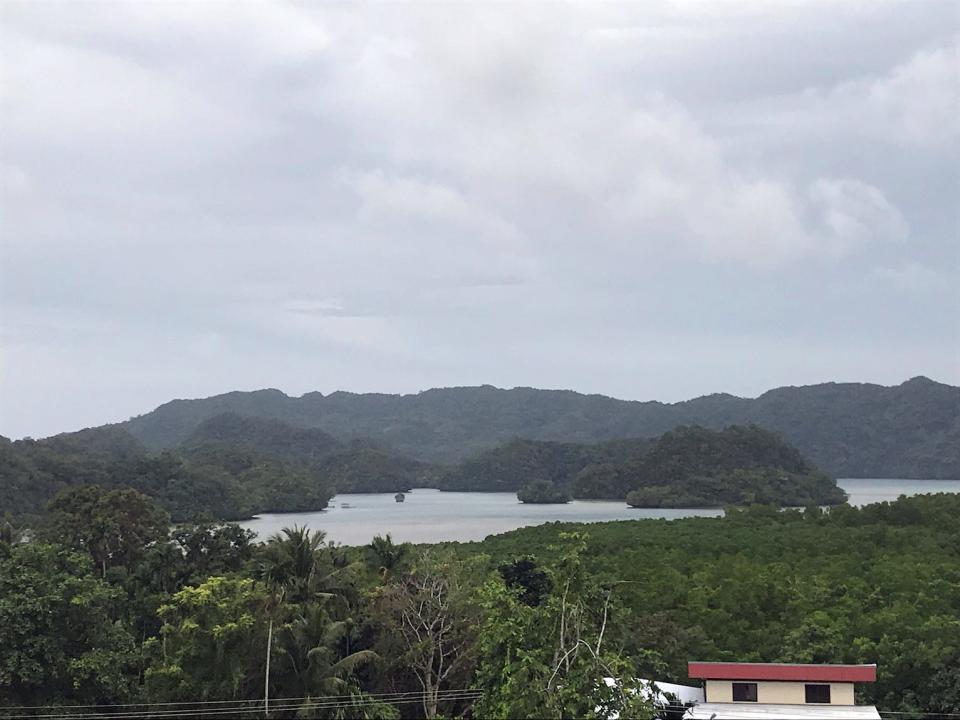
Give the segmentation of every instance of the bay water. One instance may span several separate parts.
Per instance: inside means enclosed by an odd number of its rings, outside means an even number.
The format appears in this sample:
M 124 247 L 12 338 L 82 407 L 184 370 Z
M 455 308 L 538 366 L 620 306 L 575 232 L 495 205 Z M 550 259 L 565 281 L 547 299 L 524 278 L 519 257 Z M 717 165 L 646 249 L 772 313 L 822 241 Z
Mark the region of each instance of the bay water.
M 328 539 L 346 545 L 368 544 L 374 536 L 390 533 L 395 542 L 431 543 L 449 541 L 477 541 L 489 535 L 553 521 L 572 522 L 595 522 L 649 518 L 673 519 L 696 516 L 720 516 L 723 510 L 716 508 L 651 509 L 632 509 L 622 501 L 576 500 L 566 504 L 523 504 L 518 501 L 515 493 L 443 492 L 432 489 L 416 489 L 406 495 L 403 503 L 396 502 L 393 494 L 339 494 L 332 499 L 328 508 L 322 511 L 305 513 L 264 514 L 240 524 L 264 539 L 286 527 L 298 525 L 324 531 Z M 849 503 L 856 505 L 895 500 L 898 496 L 940 492 L 960 492 L 959 480 L 839 479 L 837 484 L 849 494 Z

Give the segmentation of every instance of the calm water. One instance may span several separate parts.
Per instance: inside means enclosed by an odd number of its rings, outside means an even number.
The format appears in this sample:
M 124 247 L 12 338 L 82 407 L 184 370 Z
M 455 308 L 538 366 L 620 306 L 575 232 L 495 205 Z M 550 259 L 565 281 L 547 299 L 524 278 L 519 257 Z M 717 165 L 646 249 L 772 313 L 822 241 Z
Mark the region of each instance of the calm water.
M 960 493 L 960 480 L 915 480 L 893 479 L 838 479 L 836 483 L 848 493 L 850 504 L 859 506 L 879 502 L 896 500 L 900 495 L 911 495 L 943 492 Z
M 404 503 L 396 503 L 393 494 L 343 494 L 335 497 L 327 510 L 311 513 L 266 514 L 241 524 L 265 537 L 295 523 L 326 531 L 328 539 L 347 545 L 367 544 L 375 534 L 390 533 L 395 541 L 423 543 L 429 542 L 481 540 L 488 535 L 552 521 L 593 522 L 646 518 L 678 518 L 696 516 L 717 516 L 723 513 L 718 509 L 631 509 L 621 501 L 576 501 L 563 505 L 527 505 L 519 502 L 514 493 L 474 493 L 442 492 L 430 489 L 417 489 L 407 495 Z M 933 492 L 960 492 L 960 481 L 842 479 L 837 482 L 850 496 L 851 504 L 859 505 L 895 499 L 899 496 Z

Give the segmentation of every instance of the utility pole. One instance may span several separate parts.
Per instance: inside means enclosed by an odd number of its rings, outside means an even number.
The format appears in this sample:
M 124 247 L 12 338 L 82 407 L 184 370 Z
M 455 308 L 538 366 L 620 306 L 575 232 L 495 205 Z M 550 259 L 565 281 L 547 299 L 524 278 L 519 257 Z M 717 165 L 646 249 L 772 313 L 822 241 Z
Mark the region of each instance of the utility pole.
M 264 695 L 264 709 L 265 717 L 269 718 L 269 687 L 270 665 L 270 660 L 272 645 L 272 637 L 273 619 L 271 618 L 269 622 L 266 661 Z

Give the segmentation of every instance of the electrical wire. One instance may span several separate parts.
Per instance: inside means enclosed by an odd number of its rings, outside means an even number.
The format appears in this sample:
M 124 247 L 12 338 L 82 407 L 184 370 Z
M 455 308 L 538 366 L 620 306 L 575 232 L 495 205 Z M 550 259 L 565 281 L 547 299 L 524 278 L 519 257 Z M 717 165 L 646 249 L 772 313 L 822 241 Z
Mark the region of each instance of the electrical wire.
M 263 699 L 239 700 L 213 700 L 65 706 L 44 705 L 13 707 L 0 707 L 0 717 L 4 720 L 94 720 L 98 718 L 111 718 L 117 720 L 136 720 L 140 718 L 152 718 L 163 720 L 184 717 L 247 717 L 265 712 L 310 711 L 357 707 L 376 704 L 405 705 L 424 702 L 427 694 L 419 690 L 395 693 L 380 693 L 357 695 L 282 697 L 272 699 L 266 708 Z M 893 720 L 940 720 L 960 718 L 960 712 L 880 711 L 881 717 Z M 442 690 L 436 693 L 436 701 L 475 701 L 483 697 L 483 691 L 477 689 L 461 688 Z M 657 711 L 687 711 L 692 706 L 675 704 L 657 705 Z
M 116 712 L 76 712 L 79 706 L 59 707 L 60 712 L 21 713 L 24 708 L 0 708 L 0 716 L 6 720 L 15 720 L 31 718 L 38 720 L 70 720 L 84 718 L 110 717 L 120 720 L 131 720 L 135 718 L 173 718 L 186 716 L 197 717 L 213 717 L 229 715 L 239 715 L 265 712 L 264 699 L 235 701 L 185 701 L 178 703 L 176 708 L 135 710 Z M 346 708 L 383 703 L 394 705 L 424 702 L 426 697 L 424 692 L 399 693 L 355 696 L 338 696 L 314 698 L 278 698 L 269 702 L 269 712 L 275 711 L 329 709 L 342 707 Z M 441 691 L 437 694 L 437 701 L 476 700 L 483 696 L 483 691 L 465 689 Z M 108 705 L 85 706 L 106 711 L 120 706 Z M 55 706 L 33 706 L 37 710 L 57 708 Z M 150 708 L 151 704 L 146 703 L 138 706 Z M 224 707 L 224 703 L 233 703 L 232 707 Z M 15 714 L 5 714 L 9 710 L 13 710 Z
M 150 702 L 119 704 L 94 704 L 65 706 L 61 705 L 44 705 L 0 707 L 0 710 L 11 709 L 21 710 L 32 709 L 57 709 L 67 707 L 72 709 L 141 707 L 147 706 L 151 707 L 202 704 L 202 705 L 223 704 L 264 703 L 263 697 L 246 700 L 210 700 Z M 395 696 L 423 696 L 425 691 L 409 691 L 397 693 L 364 693 L 363 697 L 371 698 Z M 358 697 L 355 693 L 345 695 L 326 695 L 322 696 L 325 700 L 350 699 Z M 278 701 L 289 701 L 306 700 L 315 696 L 302 696 L 300 697 L 287 697 L 277 698 Z M 439 690 L 440 694 L 446 692 L 462 691 L 459 689 Z M 473 690 L 468 688 L 462 690 Z

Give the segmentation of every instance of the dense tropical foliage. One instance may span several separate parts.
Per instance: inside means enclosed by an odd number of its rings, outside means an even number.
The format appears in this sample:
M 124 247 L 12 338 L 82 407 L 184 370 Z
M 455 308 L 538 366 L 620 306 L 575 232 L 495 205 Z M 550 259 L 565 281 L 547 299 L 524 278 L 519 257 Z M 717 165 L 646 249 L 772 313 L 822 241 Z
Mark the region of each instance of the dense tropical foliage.
M 65 706 L 130 703 L 147 708 L 168 702 L 239 701 L 268 705 L 270 717 L 492 717 L 651 716 L 643 695 L 632 692 L 638 676 L 685 683 L 689 659 L 712 660 L 878 663 L 878 683 L 860 686 L 860 700 L 897 713 L 959 713 L 957 672 L 960 662 L 960 495 L 921 496 L 868 506 L 783 511 L 763 505 L 728 510 L 724 517 L 633 521 L 583 525 L 553 523 L 494 536 L 481 543 L 412 547 L 379 536 L 364 548 L 342 548 L 326 542 L 322 534 L 295 527 L 257 544 L 250 533 L 230 525 L 182 525 L 171 531 L 163 509 L 134 489 L 68 487 L 50 503 L 46 513 L 29 524 L 5 524 L 0 536 L 0 707 Z
M 619 438 L 654 437 L 680 425 L 699 425 L 713 429 L 752 424 L 780 433 L 821 469 L 835 477 L 960 478 L 960 388 L 918 377 L 894 387 L 843 382 L 773 389 L 753 400 L 718 393 L 679 403 L 635 402 L 573 392 L 518 388 L 503 390 L 488 386 L 435 389 L 412 395 L 359 394 L 340 392 L 289 397 L 278 390 L 235 392 L 204 399 L 172 401 L 121 425 L 151 450 L 176 448 L 204 421 L 226 412 L 281 420 L 293 426 L 318 429 L 345 442 L 356 438 L 375 439 L 376 444 L 392 447 L 409 457 L 427 462 L 453 464 L 516 438 L 578 443 L 596 443 Z
M 516 440 L 445 471 L 439 484 L 446 489 L 477 490 L 520 490 L 518 495 L 523 502 L 562 502 L 571 497 L 585 498 L 624 499 L 635 507 L 687 507 L 766 503 L 796 506 L 843 503 L 845 495 L 835 484 L 778 435 L 755 427 L 732 426 L 718 432 L 699 427 L 680 427 L 653 440 L 626 440 L 590 445 Z
M 35 513 L 60 489 L 88 484 L 111 488 L 133 488 L 157 500 L 175 521 L 210 517 L 230 520 L 250 517 L 253 513 L 312 511 L 323 509 L 335 492 L 388 492 L 409 490 L 426 470 L 424 464 L 357 440 L 345 445 L 320 432 L 293 427 L 280 422 L 225 414 L 206 421 L 179 449 L 150 452 L 125 431 L 115 427 L 91 429 L 40 440 L 27 439 L 16 441 L 0 438 L 0 511 L 17 515 Z
M 202 422 L 179 448 L 189 457 L 224 449 L 251 451 L 261 456 L 282 461 L 309 473 L 340 492 L 385 492 L 406 491 L 417 485 L 420 478 L 428 474 L 428 466 L 399 454 L 387 446 L 368 438 L 352 438 L 341 441 L 318 429 L 301 427 L 273 419 L 227 413 L 222 413 Z
M 178 449 L 150 453 L 129 434 L 117 428 L 94 429 L 41 440 L 0 441 L 0 511 L 20 515 L 38 511 L 58 490 L 94 483 L 108 489 L 132 488 L 157 500 L 176 522 L 207 517 L 234 520 L 265 512 L 315 511 L 325 508 L 335 492 L 405 492 L 415 486 L 459 490 L 521 491 L 523 502 L 564 502 L 572 497 L 619 499 L 636 506 L 696 506 L 766 502 L 790 505 L 842 503 L 844 493 L 779 436 L 754 426 L 715 430 L 682 426 L 656 439 L 628 439 L 592 444 L 515 440 L 452 467 L 429 466 L 360 438 L 345 444 L 318 430 L 293 427 L 280 421 L 225 413 L 204 421 Z
M 536 504 L 554 504 L 571 502 L 572 497 L 565 487 L 556 485 L 547 480 L 535 480 L 523 485 L 517 493 L 518 500 L 523 503 Z
M 241 519 L 257 512 L 275 511 L 282 512 L 323 509 L 335 490 L 326 477 L 308 468 L 240 448 L 210 445 L 184 453 L 169 451 L 149 453 L 122 430 L 93 430 L 41 440 L 0 441 L 0 510 L 18 515 L 38 512 L 58 490 L 92 484 L 112 489 L 132 488 L 153 498 L 176 520 L 196 519 L 207 516 L 223 519 Z
M 532 480 L 546 481 L 554 485 L 571 488 L 578 481 L 579 496 L 586 497 L 608 497 L 622 499 L 628 489 L 626 485 L 607 485 L 599 482 L 595 485 L 579 484 L 578 479 L 580 473 L 587 468 L 613 468 L 640 457 L 648 451 L 652 441 L 645 439 L 618 440 L 599 443 L 566 443 L 516 438 L 499 446 L 479 453 L 458 464 L 442 470 L 438 482 L 445 490 L 470 491 L 498 491 L 515 492 L 524 484 Z

